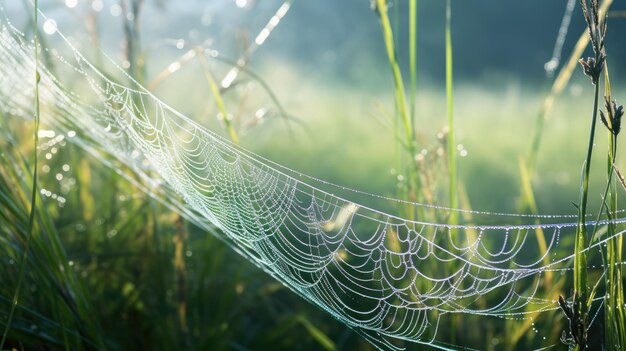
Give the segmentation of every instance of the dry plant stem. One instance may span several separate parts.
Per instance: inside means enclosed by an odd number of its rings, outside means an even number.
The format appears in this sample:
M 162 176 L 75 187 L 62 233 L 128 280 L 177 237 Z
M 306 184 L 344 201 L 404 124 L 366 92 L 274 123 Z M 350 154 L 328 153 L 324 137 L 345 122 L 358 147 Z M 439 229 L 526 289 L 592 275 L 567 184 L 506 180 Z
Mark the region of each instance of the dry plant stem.
M 0 345 L 0 350 L 3 350 L 17 305 L 20 292 L 23 281 L 25 268 L 27 260 L 34 225 L 37 194 L 37 170 L 38 166 L 37 159 L 38 135 L 40 118 L 39 89 L 38 88 L 40 77 L 38 69 L 39 55 L 38 51 L 39 47 L 38 24 L 38 0 L 34 1 L 34 22 L 35 26 L 34 37 L 35 63 L 35 115 L 34 144 L 33 180 L 32 187 L 31 206 L 28 225 L 27 235 L 22 256 L 19 264 L 18 279 L 5 328 Z
M 272 17 L 255 38 L 255 40 L 247 47 L 243 53 L 237 60 L 237 64 L 231 68 L 221 81 L 220 84 L 221 88 L 226 89 L 230 87 L 240 73 L 240 68 L 248 65 L 248 62 L 252 56 L 261 45 L 263 45 L 272 32 L 280 22 L 282 18 L 286 15 L 295 0 L 285 0 Z
M 239 139 L 237 134 L 232 124 L 229 116 L 226 110 L 220 90 L 211 72 L 207 61 L 204 55 L 198 54 L 199 60 L 203 67 L 203 72 L 208 83 L 211 91 L 216 102 L 219 112 L 222 116 L 226 128 L 233 143 L 239 144 Z

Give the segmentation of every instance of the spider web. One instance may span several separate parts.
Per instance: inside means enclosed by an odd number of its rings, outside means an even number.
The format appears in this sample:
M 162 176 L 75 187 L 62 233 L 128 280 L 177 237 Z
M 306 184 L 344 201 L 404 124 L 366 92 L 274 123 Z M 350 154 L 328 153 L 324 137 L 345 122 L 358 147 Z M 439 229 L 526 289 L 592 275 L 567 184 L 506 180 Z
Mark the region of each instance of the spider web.
M 363 335 L 380 349 L 394 349 L 403 345 L 402 340 L 449 349 L 439 327 L 446 318 L 461 318 L 461 324 L 471 316 L 523 319 L 538 313 L 558 309 L 557 300 L 545 288 L 546 280 L 555 273 L 571 271 L 575 216 L 535 216 L 460 210 L 403 202 L 406 206 L 422 207 L 437 214 L 436 218 L 446 218 L 450 211 L 460 211 L 469 219 L 458 225 L 411 220 L 351 201 L 350 197 L 374 196 L 315 179 L 281 166 L 235 145 L 171 108 L 140 85 L 130 87 L 117 83 L 92 65 L 61 33 L 57 32 L 63 46 L 47 52 L 56 65 L 54 73 L 40 66 L 40 95 L 43 121 L 63 131 L 79 130 L 80 134 L 73 140 L 97 157 L 104 151 L 135 172 L 143 181 L 136 183 L 153 196 L 226 242 L 235 250 L 296 293 Z M 34 49 L 21 33 L 4 20 L 0 35 L 0 108 L 11 115 L 32 116 Z M 610 238 L 604 238 L 587 249 L 596 251 Z M 616 223 L 625 222 L 626 218 L 618 217 Z

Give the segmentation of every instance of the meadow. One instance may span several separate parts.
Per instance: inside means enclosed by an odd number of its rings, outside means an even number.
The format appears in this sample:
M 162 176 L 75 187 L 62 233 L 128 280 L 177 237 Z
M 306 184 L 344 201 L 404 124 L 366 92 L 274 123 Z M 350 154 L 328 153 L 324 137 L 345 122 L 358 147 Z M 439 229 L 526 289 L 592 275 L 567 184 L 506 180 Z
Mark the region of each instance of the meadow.
M 271 53 L 272 39 L 289 37 L 282 30 L 301 2 L 235 2 L 223 22 L 237 18 L 240 27 L 201 17 L 215 33 L 211 40 L 170 38 L 185 31 L 185 23 L 173 28 L 168 38 L 151 29 L 151 16 L 194 18 L 182 5 L 120 1 L 119 12 L 144 21 L 117 20 L 117 29 L 101 34 L 111 19 L 90 6 L 65 1 L 41 5 L 43 15 L 63 13 L 68 7 L 76 15 L 58 21 L 58 30 L 86 31 L 88 39 L 72 37 L 84 58 L 73 60 L 72 52 L 40 16 L 29 2 L 4 9 L 2 25 L 12 23 L 21 33 L 8 36 L 34 38 L 44 48 L 34 56 L 43 79 L 28 78 L 13 87 L 9 72 L 31 67 L 9 59 L 33 48 L 28 41 L 12 43 L 3 35 L 0 123 L 0 322 L 3 329 L 2 350 L 171 350 L 369 350 L 402 347 L 407 349 L 560 350 L 580 348 L 565 312 L 577 308 L 574 291 L 580 291 L 575 248 L 580 229 L 566 226 L 580 219 L 581 169 L 585 157 L 594 89 L 578 65 L 559 94 L 551 94 L 554 78 L 523 80 L 523 70 L 493 71 L 481 76 L 452 76 L 451 63 L 465 60 L 466 46 L 453 55 L 455 27 L 445 26 L 444 15 L 435 29 L 441 50 L 435 58 L 399 42 L 413 37 L 412 0 L 381 11 L 381 0 L 373 8 L 358 6 L 380 35 L 349 62 L 336 65 L 351 68 L 338 75 L 332 65 L 346 56 L 341 49 L 328 50 L 309 62 Z M 610 288 L 621 284 L 604 277 L 621 275 L 621 245 L 623 186 L 611 177 L 611 209 L 603 213 L 607 175 L 607 150 L 613 141 L 598 120 L 590 178 L 588 212 L 606 221 L 594 227 L 585 270 L 590 299 L 585 327 L 588 349 L 619 349 L 626 325 L 606 326 L 622 317 L 605 317 L 609 302 Z M 258 220 L 249 213 L 266 213 L 265 202 L 244 203 L 236 194 L 243 193 L 250 198 L 282 198 L 279 189 L 293 189 L 295 202 L 320 202 L 320 207 L 300 215 L 293 211 L 278 232 L 289 233 L 282 242 L 272 234 L 273 212 Z M 354 236 L 354 243 L 339 245 L 323 275 L 288 268 L 322 255 L 336 235 Z M 373 327 L 361 313 L 378 294 L 395 312 L 380 312 L 380 325 Z M 160 139 L 148 129 L 179 117 L 169 110 L 159 115 L 165 103 L 194 121 L 173 123 L 172 134 Z M 609 55 L 613 98 L 624 101 L 623 67 Z M 174 163 L 181 173 L 206 182 L 199 199 L 188 194 L 204 185 L 189 185 L 167 171 Z M 425 257 L 424 262 L 395 264 L 396 252 Z M 253 38 L 279 15 L 266 37 L 269 50 Z M 381 250 L 394 267 L 379 271 L 375 250 Z M 370 231 L 382 237 L 380 246 L 361 247 Z M 150 125 L 136 135 L 117 137 L 140 121 Z M 425 277 L 439 276 L 453 287 L 440 296 L 438 283 Z M 193 146 L 188 149 L 160 145 L 177 137 Z M 291 259 L 284 251 L 304 249 L 312 256 Z M 41 107 L 37 90 L 18 95 L 19 87 L 42 86 Z M 314 246 L 311 233 L 329 235 L 325 245 Z M 55 73 L 61 82 L 60 95 L 49 95 Z M 390 286 L 377 285 L 387 274 L 401 276 Z M 580 22 L 569 34 L 571 44 L 583 32 Z M 432 243 L 424 253 L 411 245 L 421 240 Z M 258 240 L 250 226 L 272 235 Z M 102 52 L 118 45 L 110 63 Z M 624 159 L 618 153 L 614 169 L 625 169 Z M 104 9 L 116 14 L 116 3 L 104 1 Z M 235 67 L 240 73 L 232 82 L 223 83 Z M 282 200 L 273 200 L 272 210 L 283 211 Z M 124 88 L 118 96 L 105 88 L 117 85 Z M 222 185 L 201 171 L 213 174 L 224 176 Z M 565 46 L 562 61 L 566 62 L 573 45 Z M 236 172 L 227 168 L 249 157 Z M 450 62 L 426 71 L 432 61 Z M 620 41 L 609 36 L 608 52 Z M 572 15 L 582 22 L 580 3 Z M 430 18 L 417 29 L 429 32 Z M 238 171 L 261 176 L 237 178 Z M 33 36 L 33 22 L 44 26 Z M 555 102 L 545 114 L 546 98 Z M 492 257 L 494 261 L 482 261 L 481 252 Z M 198 57 L 181 60 L 190 51 Z M 126 103 L 113 99 L 128 94 Z M 477 251 L 466 259 L 466 248 Z M 495 271 L 484 273 L 481 264 Z M 256 178 L 261 185 L 245 183 Z M 566 307 L 556 301 L 563 295 Z

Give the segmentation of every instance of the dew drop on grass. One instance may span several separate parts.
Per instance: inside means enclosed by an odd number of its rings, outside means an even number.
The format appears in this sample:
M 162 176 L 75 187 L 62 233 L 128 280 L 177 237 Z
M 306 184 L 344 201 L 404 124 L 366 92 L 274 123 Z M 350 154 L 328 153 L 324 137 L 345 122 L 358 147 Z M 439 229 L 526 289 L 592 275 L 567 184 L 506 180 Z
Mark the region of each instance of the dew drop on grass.
M 51 19 L 47 19 L 43 24 L 43 30 L 46 34 L 50 35 L 54 34 L 57 30 L 57 24 L 55 20 Z
M 122 11 L 122 9 L 120 5 L 118 4 L 113 4 L 110 8 L 110 14 L 115 17 L 117 17 L 121 15 Z
M 169 65 L 168 69 L 171 73 L 175 73 L 177 71 L 181 68 L 181 64 L 178 62 L 173 62 L 173 63 Z
M 103 2 L 100 0 L 94 0 L 91 5 L 93 11 L 98 12 L 102 11 L 102 10 L 104 6 Z
M 118 233 L 116 229 L 113 229 L 106 234 L 106 235 L 108 238 L 112 238 L 118 234 L 116 233 Z

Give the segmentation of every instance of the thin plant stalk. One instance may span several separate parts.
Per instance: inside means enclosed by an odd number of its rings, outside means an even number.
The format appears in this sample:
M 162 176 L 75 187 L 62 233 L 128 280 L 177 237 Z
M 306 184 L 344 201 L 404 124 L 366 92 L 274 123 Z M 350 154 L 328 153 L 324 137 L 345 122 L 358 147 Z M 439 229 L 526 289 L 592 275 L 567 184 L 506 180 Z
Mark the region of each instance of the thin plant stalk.
M 526 166 L 531 177 L 533 176 L 536 166 L 543 134 L 545 123 L 548 119 L 553 109 L 556 100 L 568 85 L 577 65 L 579 59 L 588 45 L 590 40 L 589 36 L 586 29 L 578 39 L 570 56 L 559 72 L 553 83 L 549 93 L 543 103 L 535 122 L 535 126 L 530 149 L 526 161 Z M 599 13 L 600 17 L 604 17 L 609 9 L 614 0 L 605 0 L 599 8 Z M 519 210 L 522 212 L 527 209 L 525 205 L 521 205 Z
M 416 163 L 414 159 L 416 152 L 416 146 L 415 137 L 412 120 L 407 107 L 407 102 L 404 83 L 399 65 L 397 60 L 394 42 L 394 37 L 392 27 L 388 15 L 387 0 L 376 0 L 376 10 L 379 17 L 384 39 L 386 51 L 394 79 L 394 83 L 395 101 L 405 134 L 405 138 L 404 145 L 409 155 L 408 170 L 408 196 L 410 201 L 419 201 L 419 177 Z M 410 219 L 414 219 L 415 214 L 413 210 L 409 210 L 407 215 Z
M 623 239 L 621 235 L 614 237 L 617 230 L 615 223 L 609 222 L 607 228 L 607 234 L 610 238 L 607 243 L 606 252 L 605 279 L 606 291 L 604 304 L 605 308 L 605 345 L 613 345 L 617 349 L 626 349 L 626 311 L 624 305 L 624 293 L 622 275 L 622 255 Z M 612 98 L 608 67 L 607 64 L 604 71 L 605 81 L 605 99 L 607 111 L 607 116 L 603 116 L 603 120 L 608 128 L 609 146 L 607 161 L 607 184 L 603 199 L 609 201 L 603 201 L 603 205 L 606 209 L 608 218 L 612 219 L 618 208 L 616 185 L 613 176 L 617 151 L 617 137 L 621 124 L 621 116 L 616 116 L 617 112 L 611 106 Z
M 599 84 L 595 84 L 594 89 L 594 99 L 591 126 L 587 151 L 584 167 L 580 196 L 580 200 L 578 206 L 578 223 L 575 240 L 574 273 L 574 288 L 580 295 L 581 301 L 585 301 L 580 305 L 581 311 L 581 315 L 585 315 L 588 311 L 587 298 L 587 254 L 585 250 L 587 246 L 587 235 L 586 222 L 588 195 L 589 181 L 592 155 L 593 151 L 598 107 L 599 91 Z
M 417 0 L 409 0 L 409 59 L 410 81 L 410 95 L 409 99 L 410 103 L 410 115 L 413 120 L 413 129 L 415 126 L 415 117 L 416 97 L 417 75 L 417 4 Z
M 451 5 L 451 0 L 447 0 L 446 5 L 445 48 L 446 46 L 446 88 L 447 104 L 448 126 L 448 160 L 449 182 L 449 206 L 455 210 L 458 206 L 457 184 L 456 155 L 456 148 L 455 144 L 453 98 L 453 57 L 452 48 L 451 25 L 451 18 L 452 14 Z M 450 224 L 456 224 L 458 221 L 458 213 L 455 211 L 451 211 L 450 218 Z
M 594 89 L 594 97 L 592 111 L 592 118 L 587 151 L 583 169 L 578 207 L 578 220 L 575 238 L 574 267 L 574 294 L 572 307 L 568 313 L 562 298 L 559 299 L 563 309 L 570 320 L 570 327 L 573 340 L 573 345 L 576 350 L 585 350 L 587 346 L 588 313 L 590 306 L 587 288 L 587 252 L 588 244 L 587 225 L 586 221 L 591 163 L 594 145 L 596 121 L 597 121 L 600 78 L 603 69 L 606 56 L 604 50 L 604 35 L 607 24 L 601 25 L 597 12 L 597 2 L 592 0 L 590 9 L 586 0 L 581 0 L 583 12 L 587 24 L 589 36 L 595 56 L 586 60 L 580 59 L 585 74 L 591 78 Z
M 39 83 L 40 79 L 39 70 L 39 41 L 38 30 L 34 30 L 34 37 L 35 65 L 35 84 L 34 88 L 35 100 L 35 115 L 34 144 L 33 179 L 32 188 L 31 203 L 26 240 L 19 266 L 17 285 L 16 285 L 6 326 L 0 344 L 0 350 L 4 349 L 4 347 L 16 308 L 22 285 L 24 278 L 25 270 L 31 239 L 33 232 L 36 211 L 37 191 L 37 172 L 38 164 L 37 149 L 39 141 L 38 136 L 40 118 Z M 38 0 L 34 0 L 34 22 L 35 28 L 38 28 Z
M 143 71 L 143 64 L 141 64 L 139 60 L 141 47 L 140 43 L 139 28 L 140 28 L 139 15 L 143 5 L 143 0 L 126 0 L 121 2 L 122 8 L 125 20 L 123 29 L 126 37 L 126 54 L 129 64 L 128 73 L 132 78 L 141 84 L 145 75 Z M 127 19 L 130 14 L 132 20 Z
M 522 182 L 521 187 L 523 195 L 519 204 L 518 210 L 520 213 L 528 211 L 534 214 L 538 214 L 539 212 L 534 199 L 532 185 L 532 179 L 535 173 L 536 166 L 540 148 L 543 137 L 545 124 L 551 113 L 557 99 L 568 85 L 575 70 L 578 64 L 579 59 L 589 44 L 590 37 L 585 29 L 577 41 L 569 57 L 566 62 L 562 67 L 553 82 L 549 93 L 545 99 L 536 118 L 534 131 L 529 152 L 525 161 L 520 163 L 521 174 L 527 174 L 527 177 L 521 177 Z M 599 8 L 599 13 L 600 17 L 604 17 L 614 0 L 605 0 Z M 536 233 L 537 241 L 541 248 L 546 247 L 544 234 L 539 227 Z M 552 280 L 547 277 L 553 272 L 546 272 L 546 284 Z M 546 262 L 550 259 L 546 256 Z
M 394 79 L 396 105 L 399 110 L 399 114 L 404 126 L 406 141 L 406 147 L 409 149 L 415 149 L 413 142 L 412 123 L 408 113 L 404 85 L 402 76 L 395 52 L 394 40 L 392 27 L 388 15 L 387 4 L 387 0 L 377 0 L 377 10 L 379 15 L 383 33 L 386 51 L 392 71 Z
M 209 85 L 211 91 L 215 100 L 219 111 L 223 118 L 226 128 L 233 143 L 239 144 L 239 139 L 237 134 L 232 124 L 228 115 L 221 95 L 220 90 L 209 68 L 208 63 L 206 59 L 203 54 L 198 55 L 200 61 L 203 67 L 203 71 Z
M 621 345 L 620 336 L 624 335 L 620 332 L 624 326 L 623 311 L 623 293 L 621 269 L 621 235 L 620 238 L 612 238 L 607 243 L 606 253 L 607 257 L 605 270 L 608 272 L 605 275 L 606 293 L 605 298 L 605 345 Z M 611 219 L 613 214 L 617 211 L 617 196 L 615 187 L 612 179 L 617 143 L 616 136 L 609 132 L 609 149 L 607 161 L 608 163 L 608 178 L 607 189 L 610 189 L 609 195 L 604 198 L 608 199 L 607 212 Z M 610 238 L 616 233 L 615 223 L 608 223 L 607 234 Z

